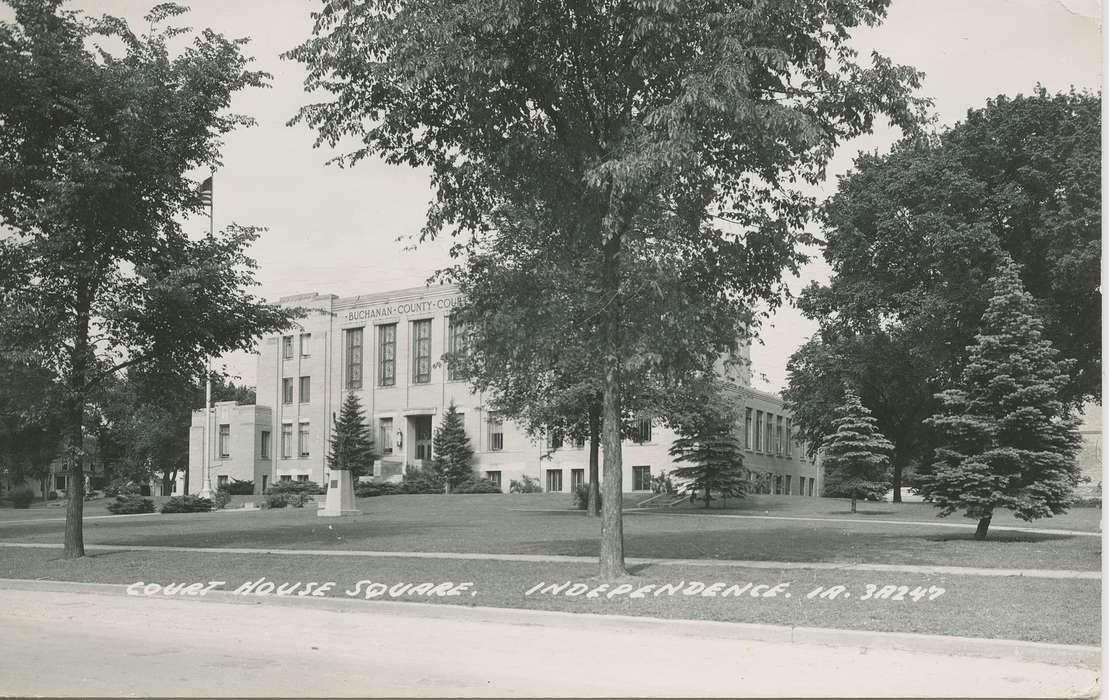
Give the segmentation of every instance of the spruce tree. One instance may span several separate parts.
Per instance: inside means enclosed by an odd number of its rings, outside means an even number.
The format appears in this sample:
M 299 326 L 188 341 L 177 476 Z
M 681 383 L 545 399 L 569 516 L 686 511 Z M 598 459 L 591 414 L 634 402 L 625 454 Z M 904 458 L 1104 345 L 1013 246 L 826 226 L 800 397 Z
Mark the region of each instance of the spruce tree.
M 348 393 L 345 399 L 331 435 L 328 456 L 328 467 L 333 470 L 349 470 L 353 479 L 372 473 L 373 462 L 378 458 L 374 449 L 374 443 L 359 399 L 352 393 Z
M 728 425 L 701 435 L 681 436 L 673 442 L 669 452 L 676 463 L 689 462 L 688 466 L 676 467 L 670 476 L 683 481 L 683 492 L 694 494 L 699 492 L 706 508 L 708 508 L 714 491 L 725 499 L 729 496 L 742 497 L 746 494 L 748 481 L 746 469 L 743 465 L 743 447 L 734 432 L 734 426 Z
M 1068 385 L 1071 362 L 1055 360 L 1058 353 L 1043 335 L 1043 323 L 1036 312 L 1035 301 L 1022 285 L 1016 264 L 1008 259 L 990 281 L 992 297 L 981 319 L 975 345 L 968 346 L 968 360 L 955 386 L 937 395 L 942 405 L 941 412 L 925 421 L 936 429 L 939 442 L 935 462 L 919 476 L 919 491 L 946 515 L 959 510 L 979 521 L 975 539 L 985 539 L 994 510 L 1001 508 L 1010 509 L 1019 519 L 1030 520 L 1065 512 L 1081 473 L 1075 459 L 1080 442 L 1075 415 L 1060 397 Z
M 433 468 L 444 479 L 446 492 L 450 493 L 452 488 L 472 477 L 473 470 L 472 466 L 473 450 L 470 444 L 470 439 L 466 433 L 462 414 L 458 413 L 455 404 L 451 401 L 436 431 L 433 440 L 434 459 Z
M 881 433 L 876 426 L 876 421 L 852 388 L 845 391 L 844 404 L 835 410 L 839 417 L 833 421 L 834 432 L 825 439 L 822 445 L 825 476 L 824 496 L 849 497 L 851 501 L 851 513 L 857 512 L 857 498 L 880 497 L 889 487 L 889 471 L 888 454 L 894 447 Z

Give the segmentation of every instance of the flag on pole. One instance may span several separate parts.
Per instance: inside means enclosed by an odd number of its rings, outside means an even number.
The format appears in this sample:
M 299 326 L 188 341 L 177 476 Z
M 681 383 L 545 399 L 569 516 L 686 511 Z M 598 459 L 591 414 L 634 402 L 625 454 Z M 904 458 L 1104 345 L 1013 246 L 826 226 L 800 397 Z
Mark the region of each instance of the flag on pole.
M 205 206 L 212 206 L 213 178 L 210 176 L 202 182 L 196 190 L 201 199 L 201 203 Z

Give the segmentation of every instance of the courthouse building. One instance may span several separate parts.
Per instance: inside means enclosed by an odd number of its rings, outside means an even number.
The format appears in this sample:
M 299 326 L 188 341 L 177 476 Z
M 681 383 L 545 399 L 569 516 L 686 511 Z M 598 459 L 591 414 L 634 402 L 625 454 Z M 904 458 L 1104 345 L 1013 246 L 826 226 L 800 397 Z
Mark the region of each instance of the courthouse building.
M 311 480 L 322 484 L 330 480 L 326 459 L 331 431 L 347 391 L 360 398 L 381 457 L 374 466 L 374 478 L 398 481 L 407 469 L 431 464 L 433 435 L 449 403 L 453 401 L 463 418 L 474 452 L 474 470 L 508 492 L 511 482 L 525 475 L 538 480 L 545 491 L 568 492 L 588 478 L 588 444 L 551 436 L 536 440 L 486 406 L 483 394 L 471 392 L 467 381 L 439 358 L 461 342 L 460 328 L 451 321 L 451 309 L 461 301 L 457 288 L 443 285 L 340 298 L 334 295 L 307 294 L 281 298 L 280 304 L 308 310 L 295 332 L 264 338 L 258 347 L 257 406 L 218 403 L 212 410 L 209 472 L 213 488 L 232 479 L 253 481 L 258 493 L 276 480 Z M 756 486 L 766 492 L 810 496 L 820 495 L 820 476 L 816 466 L 790 437 L 793 431 L 790 417 L 777 396 L 751 389 L 748 367 L 728 373 L 737 401 L 743 402 L 741 434 L 747 452 L 745 466 L 756 475 Z M 675 467 L 668 452 L 675 435 L 671 430 L 646 416 L 640 419 L 635 436 L 623 445 L 624 491 L 650 491 L 652 478 Z M 194 412 L 191 433 L 189 491 L 196 493 L 203 487 L 204 410 Z

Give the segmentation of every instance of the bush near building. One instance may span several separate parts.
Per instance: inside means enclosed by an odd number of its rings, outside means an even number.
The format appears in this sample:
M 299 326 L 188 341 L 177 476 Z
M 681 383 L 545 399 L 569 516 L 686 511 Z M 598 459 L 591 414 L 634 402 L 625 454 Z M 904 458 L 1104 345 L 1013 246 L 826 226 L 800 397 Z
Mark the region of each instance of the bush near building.
M 13 508 L 20 509 L 28 509 L 34 498 L 34 494 L 33 489 L 25 484 L 21 484 L 10 490 L 8 497 L 12 504 Z
M 518 480 L 510 480 L 510 493 L 541 493 L 543 490 L 538 478 L 531 477 L 525 474 Z
M 501 493 L 501 489 L 490 480 L 482 478 L 471 478 L 453 487 L 451 492 L 457 494 L 476 494 Z
M 212 499 L 191 495 L 184 495 L 171 497 L 160 509 L 160 513 L 181 513 L 210 512 L 213 508 L 214 504 Z
M 113 514 L 128 514 L 153 513 L 155 509 L 153 500 L 136 495 L 118 495 L 113 503 L 111 503 L 107 506 L 107 510 Z
M 590 485 L 589 483 L 583 483 L 574 487 L 572 496 L 573 500 L 573 506 L 579 510 L 587 510 L 588 506 Z M 598 502 L 600 504 L 601 495 L 597 494 Z
M 231 478 L 226 486 L 222 486 L 217 490 L 225 491 L 230 495 L 253 495 L 254 491 L 254 480 L 240 480 Z
M 302 481 L 286 480 L 276 482 L 267 489 L 265 506 L 271 508 L 281 508 L 289 506 L 299 508 L 313 500 L 312 495 L 327 493 L 320 485 L 313 481 Z

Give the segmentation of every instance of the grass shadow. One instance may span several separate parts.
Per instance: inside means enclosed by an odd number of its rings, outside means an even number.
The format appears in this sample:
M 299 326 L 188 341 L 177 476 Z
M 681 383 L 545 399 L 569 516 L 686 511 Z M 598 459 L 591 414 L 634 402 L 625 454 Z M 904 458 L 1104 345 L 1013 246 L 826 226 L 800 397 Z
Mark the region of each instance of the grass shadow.
M 1048 533 L 1032 533 L 1000 530 L 995 532 L 990 532 L 985 540 L 976 540 L 973 532 L 947 533 L 924 536 L 923 539 L 932 542 L 979 542 L 983 544 L 998 543 L 1034 543 L 1052 541 L 1068 541 L 1076 539 L 1076 535 L 1071 535 Z

